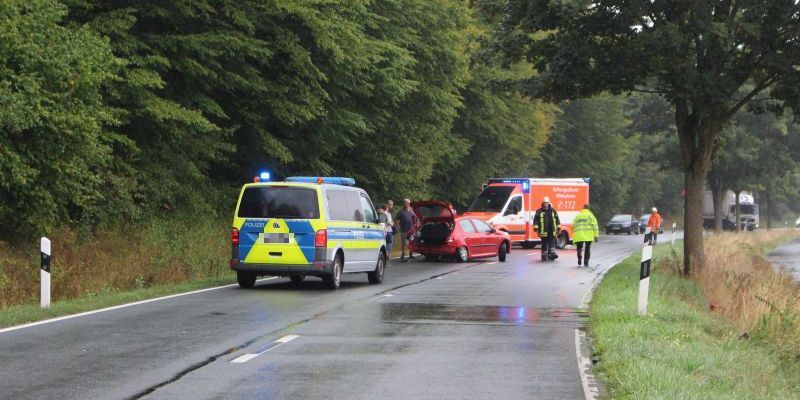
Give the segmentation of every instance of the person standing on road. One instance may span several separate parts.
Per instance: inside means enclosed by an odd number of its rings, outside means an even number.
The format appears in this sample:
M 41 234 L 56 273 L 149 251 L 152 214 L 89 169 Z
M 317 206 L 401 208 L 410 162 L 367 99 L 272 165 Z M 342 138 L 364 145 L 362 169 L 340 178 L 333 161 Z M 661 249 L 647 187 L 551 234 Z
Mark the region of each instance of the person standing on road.
M 593 241 L 596 242 L 599 240 L 599 229 L 597 221 L 590 209 L 589 204 L 585 204 L 582 210 L 575 218 L 573 222 L 573 241 L 577 248 L 578 267 L 580 267 L 583 260 L 583 266 L 589 267 L 590 252 L 590 248 Z M 581 253 L 585 247 L 585 254 Z
M 555 251 L 556 237 L 561 230 L 560 219 L 556 211 L 551 205 L 548 197 L 544 197 L 541 207 L 535 213 L 533 222 L 534 228 L 538 233 L 541 240 L 541 258 L 543 261 L 548 260 L 555 260 L 558 256 Z
M 648 223 L 648 228 L 650 228 L 650 234 L 649 241 L 651 245 L 655 245 L 657 241 L 657 236 L 662 223 L 661 215 L 658 212 L 656 207 L 651 208 L 651 214 Z
M 410 199 L 403 199 L 403 209 L 397 213 L 396 220 L 399 225 L 401 236 L 401 254 L 400 261 L 407 261 L 405 257 L 406 251 L 408 251 L 408 259 L 412 259 L 414 258 L 408 246 L 409 242 L 412 240 L 418 224 L 418 219 L 412 208 Z
M 385 236 L 387 254 L 391 255 L 392 250 L 393 246 L 393 231 L 394 227 L 393 220 L 388 204 L 384 204 L 378 209 L 379 215 L 379 221 L 383 227 Z

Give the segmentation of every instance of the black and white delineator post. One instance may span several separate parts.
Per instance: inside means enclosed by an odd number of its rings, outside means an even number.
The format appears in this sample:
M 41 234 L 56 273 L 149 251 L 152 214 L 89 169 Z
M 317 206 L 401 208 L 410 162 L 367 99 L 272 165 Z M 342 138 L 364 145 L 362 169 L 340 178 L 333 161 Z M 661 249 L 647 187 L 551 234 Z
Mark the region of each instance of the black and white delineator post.
M 51 243 L 49 239 L 42 236 L 40 248 L 41 262 L 40 277 L 41 285 L 41 299 L 40 304 L 41 308 L 50 308 L 51 286 Z
M 676 239 L 676 223 L 674 222 L 673 221 L 672 228 L 671 245 L 674 246 Z
M 643 245 L 641 256 L 641 262 L 640 277 L 638 297 L 638 311 L 639 315 L 643 316 L 647 314 L 647 308 L 649 289 L 649 280 L 651 263 L 652 251 L 653 247 L 650 238 L 650 228 L 647 228 L 645 234 L 644 247 Z

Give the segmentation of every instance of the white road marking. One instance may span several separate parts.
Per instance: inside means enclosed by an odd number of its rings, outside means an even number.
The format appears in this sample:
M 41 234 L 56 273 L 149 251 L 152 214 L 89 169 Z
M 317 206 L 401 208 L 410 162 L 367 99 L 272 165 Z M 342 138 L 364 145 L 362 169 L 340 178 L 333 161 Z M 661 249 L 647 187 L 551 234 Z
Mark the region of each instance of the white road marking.
M 237 364 L 245 363 L 269 351 L 274 349 L 299 337 L 299 335 L 286 335 L 268 344 L 257 349 L 255 353 L 248 353 L 238 357 L 230 361 L 230 363 L 239 363 Z
M 538 254 L 536 253 L 530 253 L 526 254 L 526 256 L 532 256 Z
M 258 356 L 260 354 L 245 354 L 231 361 L 231 363 L 244 363 Z
M 377 302 L 382 300 L 393 296 L 393 294 L 386 294 L 369 300 L 367 301 L 370 302 Z
M 169 299 L 210 291 L 237 286 L 239 284 L 229 284 L 215 287 L 197 290 L 189 292 L 175 294 L 156 298 L 139 301 L 85 312 L 54 318 L 6 328 L 0 329 L 0 333 L 4 333 L 26 328 L 85 316 L 129 307 Z M 279 277 L 270 277 L 262 279 L 256 281 L 261 282 L 276 279 Z
M 591 375 L 591 362 L 588 357 L 583 357 L 581 349 L 581 339 L 585 337 L 585 333 L 575 329 L 575 346 L 578 365 L 579 373 L 584 394 L 586 400 L 593 400 L 598 398 L 599 394 L 597 389 L 597 385 L 594 379 Z
M 299 335 L 287 335 L 276 340 L 275 342 L 280 343 L 286 343 L 295 339 L 299 337 Z
M 487 265 L 492 265 L 497 263 L 497 261 L 493 261 L 495 262 L 488 262 Z

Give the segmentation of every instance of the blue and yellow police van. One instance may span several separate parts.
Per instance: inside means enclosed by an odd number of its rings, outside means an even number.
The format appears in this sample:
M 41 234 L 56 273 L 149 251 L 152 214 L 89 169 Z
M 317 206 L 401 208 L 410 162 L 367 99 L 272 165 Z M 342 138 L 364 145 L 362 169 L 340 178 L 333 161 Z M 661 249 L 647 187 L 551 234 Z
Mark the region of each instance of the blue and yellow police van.
M 383 227 L 378 222 L 378 215 L 367 193 L 356 186 L 353 178 L 327 177 L 290 177 L 281 182 L 270 182 L 268 174 L 263 174 L 251 183 L 243 185 L 240 192 L 232 224 L 231 237 L 232 252 L 230 267 L 237 272 L 238 284 L 243 288 L 252 288 L 258 276 L 288 276 L 295 285 L 308 276 L 321 277 L 327 288 L 338 289 L 343 273 L 367 273 L 370 284 L 382 283 L 388 258 Z

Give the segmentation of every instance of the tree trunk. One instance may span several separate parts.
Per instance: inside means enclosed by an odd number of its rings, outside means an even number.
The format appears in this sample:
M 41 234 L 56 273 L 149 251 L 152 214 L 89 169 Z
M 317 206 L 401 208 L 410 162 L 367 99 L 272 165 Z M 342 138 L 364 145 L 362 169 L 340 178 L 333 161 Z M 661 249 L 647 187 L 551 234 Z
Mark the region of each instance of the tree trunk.
M 735 222 L 736 226 L 735 231 L 740 233 L 741 229 L 741 219 L 740 198 L 741 190 L 734 191 L 735 195 Z
M 702 266 L 704 261 L 702 213 L 703 185 L 705 181 L 705 172 L 699 164 L 696 171 L 684 171 L 684 177 L 686 189 L 686 196 L 684 202 L 684 275 L 691 275 L 693 266 Z
M 703 243 L 703 212 L 702 208 L 703 188 L 711 162 L 711 156 L 714 143 L 722 128 L 722 124 L 726 119 L 725 115 L 719 113 L 720 107 L 716 104 L 708 104 L 701 101 L 693 101 L 685 97 L 679 97 L 674 100 L 676 125 L 679 137 L 686 195 L 684 202 L 684 274 L 688 276 L 692 274 L 694 268 L 702 268 L 705 261 Z
M 718 232 L 723 230 L 724 204 L 724 198 L 725 190 L 724 185 L 721 179 L 711 179 L 711 189 L 713 201 L 714 215 L 714 230 Z
M 767 230 L 771 230 L 772 226 L 772 222 L 771 217 L 772 211 L 771 192 L 769 187 L 768 187 L 765 192 L 766 202 L 767 211 L 766 212 L 766 219 Z

